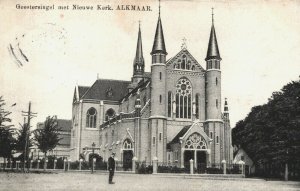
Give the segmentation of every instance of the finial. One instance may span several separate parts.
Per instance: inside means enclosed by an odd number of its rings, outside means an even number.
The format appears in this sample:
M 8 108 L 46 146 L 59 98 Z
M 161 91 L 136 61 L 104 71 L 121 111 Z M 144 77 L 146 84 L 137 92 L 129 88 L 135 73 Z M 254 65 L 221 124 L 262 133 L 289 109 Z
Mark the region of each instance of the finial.
M 159 18 L 160 16 L 160 11 L 161 5 L 160 4 L 160 0 L 159 1 Z
M 187 48 L 186 41 L 187 39 L 185 37 L 181 40 L 183 41 L 181 47 L 181 49 L 186 49 Z
M 141 20 L 137 21 L 139 22 L 139 27 L 140 29 L 141 21 Z
M 212 24 L 214 24 L 214 8 L 212 6 L 211 10 L 212 8 Z

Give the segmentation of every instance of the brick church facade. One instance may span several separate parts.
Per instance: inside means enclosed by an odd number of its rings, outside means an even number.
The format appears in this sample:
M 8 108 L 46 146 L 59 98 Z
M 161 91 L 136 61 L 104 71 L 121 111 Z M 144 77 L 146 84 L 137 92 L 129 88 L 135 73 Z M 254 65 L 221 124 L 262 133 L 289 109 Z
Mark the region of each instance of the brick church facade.
M 157 158 L 159 162 L 177 164 L 181 167 L 186 166 L 190 159 L 194 160 L 196 169 L 199 164 L 204 164 L 208 166 L 212 164 L 220 164 L 223 159 L 228 163 L 232 163 L 231 130 L 227 102 L 226 98 L 223 113 L 221 106 L 221 61 L 214 24 L 212 23 L 206 59 L 206 70 L 199 63 L 189 52 L 185 46 L 175 55 L 167 59 L 167 52 L 161 19 L 159 14 L 151 55 L 152 59 L 151 72 L 144 72 L 145 65 L 142 44 L 141 30 L 139 27 L 136 53 L 133 64 L 133 75 L 130 81 L 126 81 L 102 79 L 97 79 L 91 87 L 75 86 L 72 111 L 71 150 L 70 155 L 72 160 L 78 160 L 80 156 L 86 158 L 93 152 L 100 155 L 106 161 L 112 152 L 116 153 L 117 160 L 127 164 L 131 162 L 134 157 L 138 161 L 150 162 Z

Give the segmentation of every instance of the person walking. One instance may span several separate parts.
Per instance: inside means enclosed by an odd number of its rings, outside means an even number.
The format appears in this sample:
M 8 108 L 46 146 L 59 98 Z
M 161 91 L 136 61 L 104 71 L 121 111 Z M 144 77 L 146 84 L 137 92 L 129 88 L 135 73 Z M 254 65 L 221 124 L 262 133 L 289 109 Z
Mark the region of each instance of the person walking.
M 109 184 L 114 184 L 114 182 L 112 182 L 113 176 L 114 176 L 115 166 L 115 162 L 114 158 L 115 154 L 114 151 L 109 158 L 108 161 L 109 178 Z

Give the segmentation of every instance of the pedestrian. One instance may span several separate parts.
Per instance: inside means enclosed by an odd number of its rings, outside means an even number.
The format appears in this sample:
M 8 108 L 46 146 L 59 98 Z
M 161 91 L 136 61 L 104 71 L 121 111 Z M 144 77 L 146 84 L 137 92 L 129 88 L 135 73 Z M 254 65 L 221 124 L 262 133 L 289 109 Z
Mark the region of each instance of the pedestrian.
M 115 162 L 114 158 L 115 154 L 113 151 L 112 153 L 108 160 L 108 164 L 109 176 L 109 184 L 114 184 L 114 182 L 112 182 L 113 176 L 114 176 L 115 166 Z

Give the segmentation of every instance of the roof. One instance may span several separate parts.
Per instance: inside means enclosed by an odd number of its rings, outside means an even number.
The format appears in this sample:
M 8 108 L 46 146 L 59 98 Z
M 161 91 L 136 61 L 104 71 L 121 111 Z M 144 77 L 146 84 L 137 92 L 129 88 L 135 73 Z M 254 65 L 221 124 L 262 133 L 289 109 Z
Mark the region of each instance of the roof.
M 71 120 L 61 119 L 57 119 L 57 123 L 59 128 L 61 128 L 60 132 L 61 131 L 70 132 L 72 127 L 72 122 Z M 43 123 L 39 122 L 38 124 L 37 122 L 37 129 L 43 129 L 44 127 L 44 121 Z
M 142 43 L 141 33 L 140 26 L 139 27 L 138 38 L 136 51 L 136 55 L 134 61 L 134 65 L 144 65 L 144 60 L 143 56 Z
M 146 87 L 149 82 L 150 84 L 150 80 L 149 79 L 147 80 L 143 80 L 145 79 L 141 80 L 138 84 L 136 88 L 135 88 L 119 100 L 122 101 L 123 99 L 127 99 L 130 95 L 134 94 L 139 90 L 137 89 L 142 89 Z
M 191 128 L 192 125 L 188 125 L 188 126 L 183 127 L 179 133 L 174 137 L 172 141 L 167 144 L 175 144 L 180 142 L 180 137 L 183 137 L 187 131 Z
M 61 128 L 61 131 L 66 131 L 70 132 L 72 127 L 72 122 L 71 120 L 61 119 L 57 119 L 58 127 Z
M 165 46 L 163 31 L 161 21 L 160 16 L 159 16 L 157 24 L 155 36 L 152 50 L 151 54 L 160 53 L 167 54 Z
M 214 59 L 219 59 L 221 60 L 220 54 L 219 52 L 217 40 L 215 30 L 214 25 L 212 25 L 211 29 L 209 42 L 208 45 L 207 55 L 205 60 Z
M 128 90 L 127 88 L 128 86 L 131 82 L 129 81 L 113 80 L 109 79 L 99 79 L 95 81 L 95 82 L 86 92 L 82 97 L 82 99 L 87 99 L 104 100 L 119 101 L 123 96 L 127 94 Z
M 86 94 L 87 90 L 91 87 L 87 86 L 78 86 L 79 99 L 80 98 L 84 95 L 85 92 Z

